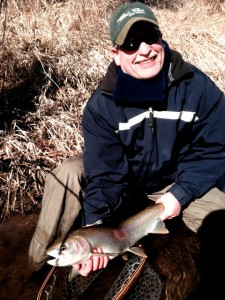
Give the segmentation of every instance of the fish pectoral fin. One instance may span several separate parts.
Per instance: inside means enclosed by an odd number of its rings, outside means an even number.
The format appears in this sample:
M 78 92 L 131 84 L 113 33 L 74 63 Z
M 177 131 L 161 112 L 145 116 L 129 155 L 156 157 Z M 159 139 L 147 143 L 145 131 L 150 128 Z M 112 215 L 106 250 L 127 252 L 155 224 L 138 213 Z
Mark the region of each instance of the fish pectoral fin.
M 127 250 L 128 251 L 134 254 L 144 258 L 147 258 L 147 256 L 143 250 L 141 248 L 137 247 L 132 247 Z
M 68 276 L 68 280 L 71 281 L 72 279 L 78 275 L 79 275 L 78 271 L 72 266 L 71 270 Z
M 154 224 L 150 227 L 148 232 L 151 233 L 166 234 L 170 233 L 169 232 L 165 225 L 163 221 L 162 221 L 158 218 L 155 223 L 152 223 Z
M 79 235 L 76 235 L 75 238 L 76 241 L 79 242 L 80 246 L 82 247 L 82 251 L 88 253 L 92 252 L 91 251 L 91 246 L 87 239 Z

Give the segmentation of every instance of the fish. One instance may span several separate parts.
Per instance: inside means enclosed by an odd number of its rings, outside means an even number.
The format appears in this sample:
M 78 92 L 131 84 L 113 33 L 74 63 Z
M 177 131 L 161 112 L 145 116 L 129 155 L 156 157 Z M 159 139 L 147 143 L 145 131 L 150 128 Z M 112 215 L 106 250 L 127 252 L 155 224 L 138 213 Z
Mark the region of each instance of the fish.
M 70 280 L 77 275 L 77 271 L 73 267 L 74 264 L 82 264 L 90 258 L 94 256 L 100 256 L 107 255 L 111 259 L 129 252 L 133 253 L 139 256 L 146 257 L 146 255 L 142 249 L 136 245 L 139 240 L 145 236 L 152 233 L 163 234 L 168 234 L 169 232 L 164 223 L 159 218 L 165 208 L 162 203 L 156 203 L 158 204 L 151 205 L 134 215 L 122 221 L 116 227 L 104 226 L 103 224 L 80 228 L 73 231 L 63 240 L 56 240 L 47 250 L 47 255 L 55 258 L 47 261 L 49 265 L 61 267 L 70 266 L 72 267 L 69 277 Z M 93 249 L 100 248 L 102 249 L 102 253 L 93 253 Z

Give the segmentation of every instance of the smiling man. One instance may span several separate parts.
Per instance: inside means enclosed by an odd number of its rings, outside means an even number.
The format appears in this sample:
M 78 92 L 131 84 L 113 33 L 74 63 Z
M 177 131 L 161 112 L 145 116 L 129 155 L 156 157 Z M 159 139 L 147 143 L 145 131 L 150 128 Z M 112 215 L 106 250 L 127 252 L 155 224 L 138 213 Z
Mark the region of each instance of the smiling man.
M 161 37 L 161 33 L 156 25 L 154 25 L 145 21 L 138 21 L 132 25 L 122 45 L 115 44 L 112 50 L 115 62 L 119 66 L 120 66 L 124 73 L 128 74 L 133 77 L 139 79 L 149 79 L 154 77 L 159 74 L 163 67 L 165 57 L 164 46 Z M 151 45 L 151 48 L 148 46 Z
M 210 212 L 225 208 L 225 194 L 217 188 L 217 183 L 225 170 L 225 130 L 224 126 L 225 100 L 223 92 L 201 71 L 194 66 L 184 61 L 179 53 L 171 49 L 162 36 L 158 22 L 152 11 L 148 6 L 138 2 L 123 4 L 111 17 L 109 31 L 112 44 L 112 54 L 114 59 L 101 83 L 88 102 L 84 110 L 82 123 L 84 138 L 84 146 L 83 157 L 69 158 L 47 177 L 42 209 L 37 227 L 31 243 L 29 254 L 34 263 L 38 264 L 46 259 L 46 248 L 58 234 L 64 237 L 79 214 L 82 216 L 82 226 L 115 223 L 140 210 L 150 203 L 150 199 L 164 204 L 164 211 L 161 216 L 162 221 L 179 216 L 192 231 L 197 232 L 203 221 Z M 88 275 L 90 271 L 105 267 L 108 262 L 107 256 L 95 257 L 84 264 L 75 266 L 82 275 Z M 95 253 L 102 251 L 98 248 Z M 85 192 L 81 198 L 81 191 Z

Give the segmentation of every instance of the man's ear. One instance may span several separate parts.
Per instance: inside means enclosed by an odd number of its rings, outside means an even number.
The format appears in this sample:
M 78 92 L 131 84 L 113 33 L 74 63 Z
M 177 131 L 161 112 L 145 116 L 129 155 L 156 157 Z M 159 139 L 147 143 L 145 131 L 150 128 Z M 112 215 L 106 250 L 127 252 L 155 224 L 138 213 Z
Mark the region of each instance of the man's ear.
M 119 50 L 116 48 L 114 46 L 111 50 L 113 57 L 114 60 L 117 66 L 120 66 L 120 59 Z

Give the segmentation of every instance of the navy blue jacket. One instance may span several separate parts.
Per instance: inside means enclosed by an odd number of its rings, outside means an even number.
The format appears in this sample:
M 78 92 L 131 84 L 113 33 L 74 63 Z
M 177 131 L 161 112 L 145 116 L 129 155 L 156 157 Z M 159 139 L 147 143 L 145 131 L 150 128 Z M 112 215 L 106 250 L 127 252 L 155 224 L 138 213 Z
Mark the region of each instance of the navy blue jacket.
M 151 193 L 161 189 L 171 183 L 176 182 L 169 190 L 179 201 L 183 208 L 194 199 L 199 197 L 215 186 L 218 179 L 225 170 L 225 98 L 223 93 L 211 80 L 208 76 L 192 65 L 184 61 L 178 52 L 171 50 L 171 61 L 169 70 L 165 104 L 163 109 L 157 109 L 153 106 L 147 107 L 126 107 L 116 104 L 113 98 L 118 69 L 115 63 L 111 63 L 103 80 L 86 105 L 83 114 L 82 122 L 84 138 L 84 164 L 88 182 L 83 203 L 84 215 L 86 224 L 91 224 L 98 220 L 106 221 L 113 217 L 115 213 L 119 211 L 122 204 L 124 195 L 135 188 L 141 190 L 145 193 Z

